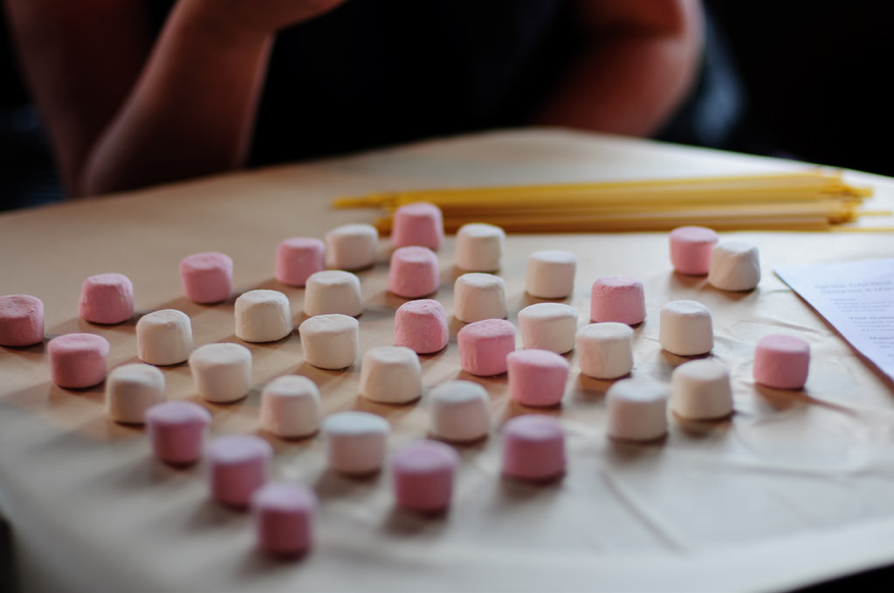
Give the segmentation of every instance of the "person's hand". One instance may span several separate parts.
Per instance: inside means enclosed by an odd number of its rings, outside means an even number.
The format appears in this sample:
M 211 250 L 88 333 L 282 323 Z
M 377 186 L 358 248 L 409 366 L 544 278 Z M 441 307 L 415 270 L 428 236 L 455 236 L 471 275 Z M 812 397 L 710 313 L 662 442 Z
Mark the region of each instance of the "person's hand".
M 283 28 L 310 20 L 329 12 L 347 0 L 179 0 L 192 14 L 198 16 L 207 24 L 232 33 L 243 32 L 267 34 Z

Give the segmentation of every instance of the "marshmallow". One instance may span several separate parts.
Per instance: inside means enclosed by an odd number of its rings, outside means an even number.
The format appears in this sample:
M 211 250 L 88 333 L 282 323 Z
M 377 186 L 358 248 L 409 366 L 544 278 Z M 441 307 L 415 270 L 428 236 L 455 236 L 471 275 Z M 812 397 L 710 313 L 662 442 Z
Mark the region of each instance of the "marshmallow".
M 255 525 L 255 530 L 258 546 L 266 553 L 278 556 L 299 556 L 305 553 L 312 547 L 315 516 L 318 506 L 317 497 L 312 489 L 297 483 L 278 482 L 264 484 L 253 493 L 250 502 L 250 507 Z
M 389 431 L 389 424 L 382 417 L 364 412 L 349 411 L 332 414 L 323 421 L 322 430 L 325 440 L 329 467 L 336 471 L 350 475 L 360 475 L 372 473 L 380 469 L 384 461 L 387 435 Z
M 186 295 L 191 301 L 201 304 L 209 304 L 221 302 L 229 298 L 232 290 L 233 278 L 233 262 L 231 258 L 223 253 L 211 252 L 204 252 L 190 255 L 184 258 L 179 265 L 182 286 Z
M 211 413 L 198 404 L 188 401 L 169 401 L 152 406 L 146 413 L 145 420 L 154 454 L 161 460 L 172 465 L 187 465 L 197 462 L 202 456 L 208 428 L 211 422 Z
M 422 202 L 403 205 L 396 209 L 393 215 L 391 238 L 392 245 L 396 247 L 415 246 L 426 247 L 433 250 L 439 249 L 444 240 L 443 217 L 440 208 L 434 204 Z
M 761 274 L 758 250 L 755 246 L 741 241 L 724 241 L 714 246 L 711 254 L 710 269 L 708 273 L 708 282 L 717 289 L 728 291 L 746 291 L 753 290 L 760 281 Z
M 301 287 L 305 286 L 307 280 L 310 275 L 325 269 L 324 243 L 317 238 L 299 237 L 293 237 L 281 241 L 277 248 L 275 264 L 275 277 L 279 282 L 292 286 Z
M 632 347 L 634 331 L 628 325 L 617 322 L 604 322 L 587 325 L 579 329 L 576 335 L 577 356 L 581 372 L 585 375 L 599 379 L 613 379 L 624 376 L 631 372 L 634 363 Z
M 807 381 L 810 358 L 810 346 L 806 341 L 795 336 L 774 334 L 765 336 L 759 339 L 756 344 L 754 358 L 753 375 L 755 382 L 770 387 L 780 389 L 801 389 Z
M 261 390 L 259 418 L 261 427 L 282 438 L 301 438 L 309 436 L 318 431 L 322 414 L 320 393 L 315 383 L 307 377 L 296 375 L 286 375 L 275 378 Z
M 592 321 L 599 322 L 619 322 L 631 325 L 640 324 L 645 318 L 646 314 L 645 301 L 642 282 L 629 278 L 618 276 L 605 276 L 597 279 L 592 286 L 591 292 L 590 315 Z
M 505 292 L 505 281 L 500 277 L 484 273 L 465 273 L 456 279 L 454 289 L 454 315 L 458 320 L 468 323 L 493 318 L 502 319 L 508 316 Z
M 526 277 L 526 292 L 530 295 L 538 298 L 553 299 L 565 298 L 573 293 L 577 259 L 573 253 L 561 250 L 547 250 L 532 253 L 527 260 Z
M 305 360 L 310 364 L 319 368 L 331 370 L 337 370 L 349 367 L 355 362 L 359 349 L 359 323 L 355 318 L 345 315 L 337 314 L 316 315 L 301 323 L 298 329 L 303 348 Z
M 502 473 L 513 478 L 531 481 L 544 481 L 558 477 L 565 471 L 566 463 L 564 430 L 559 422 L 551 417 L 543 415 L 525 415 L 512 418 L 505 423 L 503 428 Z
M 362 313 L 363 307 L 359 278 L 353 273 L 340 270 L 330 270 L 313 273 L 307 280 L 304 303 L 304 311 L 309 316 L 332 314 L 341 314 L 356 317 Z
M 396 249 L 391 256 L 388 278 L 388 290 L 398 296 L 411 299 L 429 295 L 437 291 L 439 283 L 439 273 L 437 256 L 428 247 L 408 246 Z
M 0 346 L 17 347 L 28 346 L 42 342 L 44 337 L 44 304 L 39 298 L 22 294 L 14 294 L 0 297 Z
M 81 318 L 91 323 L 104 324 L 119 324 L 131 318 L 134 313 L 134 293 L 132 281 L 125 275 L 114 273 L 107 273 L 88 277 L 82 283 L 78 306 L 78 313 Z
M 452 496 L 454 477 L 459 460 L 459 456 L 451 446 L 433 440 L 423 440 L 404 445 L 392 455 L 390 465 L 396 502 L 399 507 L 411 511 L 425 513 L 434 513 L 442 511 L 449 507 Z
M 657 381 L 645 379 L 626 379 L 615 382 L 606 392 L 607 432 L 611 438 L 630 441 L 649 441 L 659 439 L 667 433 L 667 406 L 669 390 L 667 385 Z
M 500 227 L 483 223 L 472 223 L 461 226 L 457 231 L 455 249 L 455 263 L 458 268 L 473 272 L 492 272 L 499 269 L 505 240 L 505 233 Z
M 401 404 L 414 401 L 421 397 L 422 386 L 421 377 L 422 370 L 417 354 L 409 348 L 398 346 L 380 346 L 369 349 L 363 356 L 359 384 L 359 393 L 366 398 L 380 403 Z
M 430 433 L 437 438 L 454 442 L 470 442 L 484 438 L 490 429 L 490 413 L 488 395 L 484 387 L 475 382 L 462 380 L 453 380 L 441 383 L 432 388 L 428 396 L 430 411 Z
M 558 405 L 562 399 L 569 371 L 569 363 L 564 357 L 552 351 L 536 349 L 528 349 L 512 352 L 507 355 L 508 385 L 511 400 L 527 406 L 542 407 Z
M 687 362 L 677 367 L 671 375 L 671 386 L 670 405 L 673 412 L 682 418 L 701 420 L 719 419 L 729 416 L 733 410 L 733 403 L 729 372 L 724 365 L 714 360 L 702 359 Z
M 105 405 L 107 415 L 117 422 L 128 424 L 144 424 L 147 409 L 165 400 L 165 379 L 163 373 L 156 367 L 141 363 L 125 364 L 114 369 L 108 374 L 105 389 Z
M 357 270 L 371 266 L 375 263 L 377 253 L 378 231 L 370 224 L 347 224 L 335 228 L 325 234 L 326 258 L 328 267 L 342 270 Z
M 481 376 L 491 376 L 507 372 L 507 355 L 515 350 L 515 328 L 509 321 L 501 319 L 488 319 L 480 321 L 473 322 L 458 331 L 457 338 L 461 368 L 472 375 Z
M 251 387 L 252 354 L 246 347 L 232 343 L 214 343 L 204 345 L 196 349 L 189 357 L 189 364 L 197 393 L 206 400 L 215 403 L 227 403 L 239 400 L 247 395 Z
M 47 346 L 52 380 L 59 386 L 65 388 L 87 388 L 101 383 L 106 377 L 107 358 L 110 348 L 108 341 L 101 336 L 85 333 L 73 333 L 56 337 L 50 340 Z
M 287 337 L 293 330 L 289 300 L 284 293 L 273 290 L 259 289 L 245 292 L 236 299 L 235 306 L 235 335 L 243 341 L 255 343 L 273 342 Z
M 440 302 L 430 299 L 421 299 L 407 302 L 400 306 L 395 313 L 395 345 L 407 347 L 419 354 L 428 354 L 438 352 L 447 346 L 449 339 L 449 331 L 445 309 Z
M 664 350 L 679 356 L 694 356 L 708 353 L 713 347 L 713 332 L 711 315 L 709 310 L 699 302 L 690 300 L 680 300 L 667 303 L 660 310 L 659 343 Z
M 178 364 L 186 361 L 193 350 L 193 339 L 190 318 L 183 312 L 173 309 L 165 309 L 146 314 L 139 319 L 136 325 L 137 353 L 139 359 L 149 364 L 163 366 Z
M 578 313 L 576 309 L 568 305 L 557 303 L 537 303 L 521 309 L 518 314 L 518 321 L 523 347 L 549 350 L 560 354 L 573 350 L 575 343 L 575 334 L 577 327 Z
M 229 435 L 216 438 L 210 445 L 206 457 L 208 467 L 211 496 L 220 503 L 235 507 L 247 507 L 253 495 L 266 481 L 273 452 L 272 448 L 266 440 L 254 435 Z
M 718 236 L 716 232 L 708 228 L 696 226 L 684 226 L 672 230 L 669 234 L 670 259 L 675 270 L 683 274 L 694 275 L 705 275 L 709 273 L 712 249 L 718 242 Z

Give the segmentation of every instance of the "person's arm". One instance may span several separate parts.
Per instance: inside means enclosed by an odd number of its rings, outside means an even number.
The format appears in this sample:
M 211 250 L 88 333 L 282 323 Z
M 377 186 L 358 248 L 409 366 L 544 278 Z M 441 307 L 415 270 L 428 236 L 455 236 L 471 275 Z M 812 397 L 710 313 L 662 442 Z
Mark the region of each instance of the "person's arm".
M 6 0 L 22 62 L 52 139 L 68 192 L 73 196 L 105 193 L 233 169 L 245 164 L 256 110 L 273 36 L 278 29 L 314 17 L 340 4 L 342 0 L 178 0 L 158 40 L 153 42 L 141 0 Z
M 657 131 L 683 100 L 694 82 L 700 62 L 702 46 L 702 12 L 698 0 L 580 0 L 580 22 L 588 42 L 565 78 L 535 118 L 536 124 L 565 126 L 626 135 L 647 136 Z

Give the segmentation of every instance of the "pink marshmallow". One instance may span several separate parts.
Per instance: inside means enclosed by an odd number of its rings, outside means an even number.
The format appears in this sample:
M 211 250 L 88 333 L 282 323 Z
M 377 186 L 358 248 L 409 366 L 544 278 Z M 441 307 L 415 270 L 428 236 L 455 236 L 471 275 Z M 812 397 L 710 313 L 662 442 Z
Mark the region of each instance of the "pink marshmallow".
M 391 256 L 388 280 L 388 291 L 405 298 L 417 298 L 431 294 L 437 291 L 439 283 L 439 273 L 437 256 L 429 249 L 425 247 L 410 246 L 397 248 Z
M 509 321 L 502 319 L 486 319 L 465 325 L 458 333 L 457 337 L 461 368 L 472 375 L 481 376 L 491 376 L 507 372 L 507 355 L 515 350 L 515 328 Z
M 801 389 L 807 381 L 810 358 L 810 345 L 804 340 L 794 336 L 776 334 L 765 336 L 759 339 L 756 344 L 753 369 L 753 377 L 756 382 L 769 387 L 781 389 Z
M 278 281 L 291 286 L 303 287 L 311 274 L 325 269 L 324 244 L 321 240 L 314 238 L 296 237 L 283 240 L 278 246 L 276 255 L 275 276 Z
M 507 420 L 503 428 L 502 471 L 506 476 L 529 481 L 544 481 L 558 477 L 565 471 L 566 463 L 564 430 L 559 422 L 552 417 L 541 415 L 524 415 Z
M 393 454 L 390 465 L 397 505 L 407 510 L 425 513 L 432 513 L 445 510 L 450 504 L 453 489 L 454 475 L 460 458 L 453 448 L 443 443 L 430 440 L 408 443 Z
M 526 349 L 513 352 L 507 355 L 508 378 L 508 388 L 511 399 L 523 405 L 541 407 L 558 405 L 561 401 L 564 392 L 570 365 L 564 357 L 552 351 L 539 349 Z
M 398 308 L 395 315 L 395 345 L 408 347 L 418 354 L 428 354 L 440 351 L 446 347 L 449 340 L 449 331 L 446 312 L 442 304 L 434 299 L 423 299 L 406 302 Z
M 672 264 L 675 270 L 681 273 L 691 275 L 705 275 L 709 273 L 712 248 L 718 243 L 719 238 L 716 232 L 708 228 L 696 226 L 684 226 L 672 230 L 669 235 L 670 256 Z
M 168 401 L 151 407 L 146 414 L 145 419 L 153 452 L 162 461 L 175 466 L 194 464 L 203 456 L 207 429 L 212 419 L 210 412 L 196 403 L 188 401 Z
M 108 341 L 101 336 L 85 333 L 73 333 L 56 337 L 49 341 L 47 346 L 52 380 L 59 386 L 65 388 L 87 388 L 103 382 L 106 376 L 107 358 L 110 348 Z
M 440 247 L 444 239 L 442 211 L 434 204 L 422 202 L 403 205 L 394 212 L 391 239 L 392 243 L 395 247 L 420 246 L 436 250 Z
M 252 435 L 231 435 L 218 438 L 211 443 L 206 456 L 209 465 L 210 487 L 212 497 L 223 504 L 236 507 L 244 507 L 249 504 L 252 494 L 266 482 L 273 451 L 269 443 L 260 437 Z
M 0 346 L 19 347 L 28 346 L 42 342 L 44 335 L 44 306 L 42 301 L 36 297 L 22 294 L 14 294 L 0 297 Z
M 591 295 L 590 312 L 591 320 L 595 322 L 618 322 L 633 325 L 641 323 L 645 318 L 646 314 L 644 293 L 642 283 L 630 278 L 618 276 L 605 276 L 597 279 L 592 286 Z
M 204 252 L 190 255 L 184 258 L 179 265 L 182 286 L 187 297 L 195 303 L 206 304 L 218 303 L 224 301 L 230 297 L 232 291 L 233 277 L 233 262 L 231 258 L 223 253 L 211 252 Z
M 83 281 L 78 306 L 79 316 L 86 321 L 99 324 L 119 324 L 131 318 L 134 313 L 134 291 L 132 281 L 125 275 L 114 273 L 107 273 L 91 276 Z
M 279 556 L 298 556 L 305 553 L 312 547 L 315 516 L 318 504 L 314 491 L 306 486 L 296 483 L 278 482 L 266 484 L 255 491 L 251 498 L 250 506 L 255 523 L 257 540 L 260 548 L 267 553 Z

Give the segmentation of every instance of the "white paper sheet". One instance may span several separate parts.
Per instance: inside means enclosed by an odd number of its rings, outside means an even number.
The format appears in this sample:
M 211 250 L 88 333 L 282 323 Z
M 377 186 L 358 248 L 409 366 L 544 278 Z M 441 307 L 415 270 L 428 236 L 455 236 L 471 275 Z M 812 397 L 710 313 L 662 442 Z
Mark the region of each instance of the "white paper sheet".
M 832 325 L 837 329 L 846 340 L 890 378 L 894 381 L 894 258 L 841 263 L 779 266 L 774 271 L 781 279 L 804 299 Z

